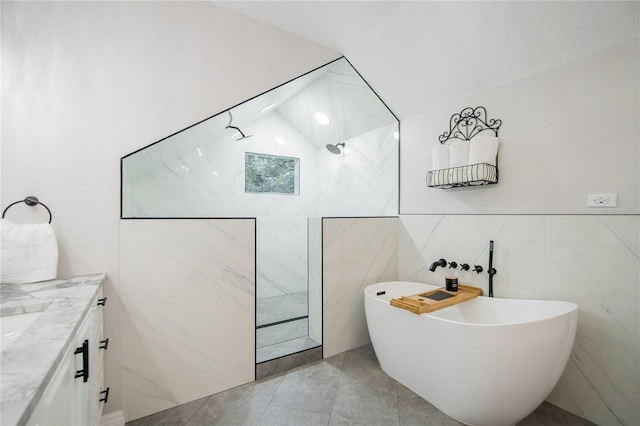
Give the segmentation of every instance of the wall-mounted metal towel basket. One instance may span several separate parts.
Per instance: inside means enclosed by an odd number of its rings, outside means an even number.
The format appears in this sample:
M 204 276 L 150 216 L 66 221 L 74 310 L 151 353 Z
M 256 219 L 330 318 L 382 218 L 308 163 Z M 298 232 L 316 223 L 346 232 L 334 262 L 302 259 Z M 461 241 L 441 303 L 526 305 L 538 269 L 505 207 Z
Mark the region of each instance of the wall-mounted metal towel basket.
M 494 184 L 498 182 L 497 154 L 495 164 L 481 163 L 430 171 L 427 172 L 426 182 L 429 187 L 446 189 L 447 188 L 461 187 Z M 444 144 L 451 139 L 469 141 L 480 133 L 486 131 L 492 132 L 498 137 L 498 130 L 502 123 L 500 119 L 488 119 L 486 110 L 483 106 L 465 108 L 459 113 L 454 114 L 450 119 L 450 129 L 439 136 L 440 144 Z
M 21 203 L 23 202 L 29 206 L 32 206 L 41 205 L 46 209 L 49 214 L 49 223 L 51 223 L 52 219 L 52 214 L 50 210 L 46 205 L 39 201 L 37 197 L 33 196 L 27 196 L 24 200 L 20 200 L 12 203 L 6 207 L 2 214 L 2 218 L 4 218 L 6 213 L 8 209 L 16 204 Z

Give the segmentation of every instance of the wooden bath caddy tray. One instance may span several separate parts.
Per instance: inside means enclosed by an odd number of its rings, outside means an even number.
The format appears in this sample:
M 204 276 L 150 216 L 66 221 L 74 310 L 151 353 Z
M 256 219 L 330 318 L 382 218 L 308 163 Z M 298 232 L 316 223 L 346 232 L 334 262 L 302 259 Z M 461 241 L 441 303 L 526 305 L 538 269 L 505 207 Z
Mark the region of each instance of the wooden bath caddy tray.
M 431 312 L 458 304 L 459 303 L 472 299 L 483 294 L 482 289 L 465 285 L 458 284 L 458 292 L 447 291 L 444 287 L 426 292 L 408 296 L 403 296 L 398 299 L 391 298 L 390 305 L 408 310 L 414 313 L 419 314 Z

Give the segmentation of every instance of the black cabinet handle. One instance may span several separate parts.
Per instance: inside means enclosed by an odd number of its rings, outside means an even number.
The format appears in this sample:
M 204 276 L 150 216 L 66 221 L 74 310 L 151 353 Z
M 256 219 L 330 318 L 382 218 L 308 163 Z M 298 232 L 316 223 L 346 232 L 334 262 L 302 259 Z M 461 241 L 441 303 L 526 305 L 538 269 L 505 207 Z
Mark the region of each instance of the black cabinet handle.
M 74 354 L 82 354 L 83 368 L 76 371 L 75 378 L 83 378 L 83 382 L 87 382 L 89 377 L 89 342 L 86 338 L 82 345 L 75 350 Z
M 109 339 L 108 337 L 107 339 L 101 340 L 100 343 L 99 348 L 102 349 L 106 350 L 108 349 Z
M 111 388 L 107 387 L 106 390 L 100 392 L 100 394 L 104 394 L 104 397 L 99 399 L 99 402 L 103 402 L 106 403 L 108 402 L 108 398 L 110 389 Z
M 100 306 L 105 306 L 107 298 L 108 297 L 106 297 L 98 299 L 97 305 Z

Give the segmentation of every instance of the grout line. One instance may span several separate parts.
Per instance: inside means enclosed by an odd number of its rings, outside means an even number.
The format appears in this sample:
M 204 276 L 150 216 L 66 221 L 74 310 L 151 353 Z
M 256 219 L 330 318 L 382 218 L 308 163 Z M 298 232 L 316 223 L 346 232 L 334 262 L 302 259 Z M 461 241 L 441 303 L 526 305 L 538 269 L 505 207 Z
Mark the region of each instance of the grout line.
M 398 386 L 399 382 L 394 379 L 395 384 L 396 396 L 397 413 L 398 419 L 398 424 L 401 425 L 400 412 L 400 404 Z
M 285 380 L 286 376 L 288 375 L 291 370 L 291 366 L 295 364 L 296 361 L 300 354 L 301 353 L 294 353 L 296 354 L 286 355 L 291 357 L 292 355 L 293 359 L 286 371 L 279 373 L 271 377 L 267 377 L 262 380 L 267 379 L 274 378 L 280 375 L 282 376 L 278 385 L 276 389 L 271 396 L 262 413 L 256 424 L 260 424 L 260 421 L 264 415 L 268 407 L 271 406 L 273 399 L 279 390 Z M 276 403 L 274 406 L 278 406 Z
M 182 425 L 189 425 L 190 420 L 207 405 L 207 403 L 213 396 L 214 395 L 209 395 L 205 400 L 200 406 L 200 407 L 191 414 L 186 420 Z
M 346 359 L 347 353 L 345 353 L 341 363 L 340 366 L 340 374 L 339 374 L 333 399 L 331 406 L 331 410 L 329 420 L 329 424 L 331 424 L 331 419 L 333 415 L 334 407 L 339 387 L 340 387 L 340 383 L 342 376 L 344 365 Z M 348 352 L 350 351 L 345 351 Z

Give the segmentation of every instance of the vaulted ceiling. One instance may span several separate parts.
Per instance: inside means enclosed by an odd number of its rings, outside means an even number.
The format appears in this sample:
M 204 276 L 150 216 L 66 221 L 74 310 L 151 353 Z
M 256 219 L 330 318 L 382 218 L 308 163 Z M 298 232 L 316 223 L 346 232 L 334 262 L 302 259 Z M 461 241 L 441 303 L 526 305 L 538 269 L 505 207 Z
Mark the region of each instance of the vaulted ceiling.
M 473 1 L 469 2 L 455 1 L 213 1 L 218 5 L 338 51 L 346 56 L 400 119 L 421 113 L 443 102 L 454 102 L 458 99 L 485 91 L 637 38 L 640 34 L 640 3 L 635 1 Z

